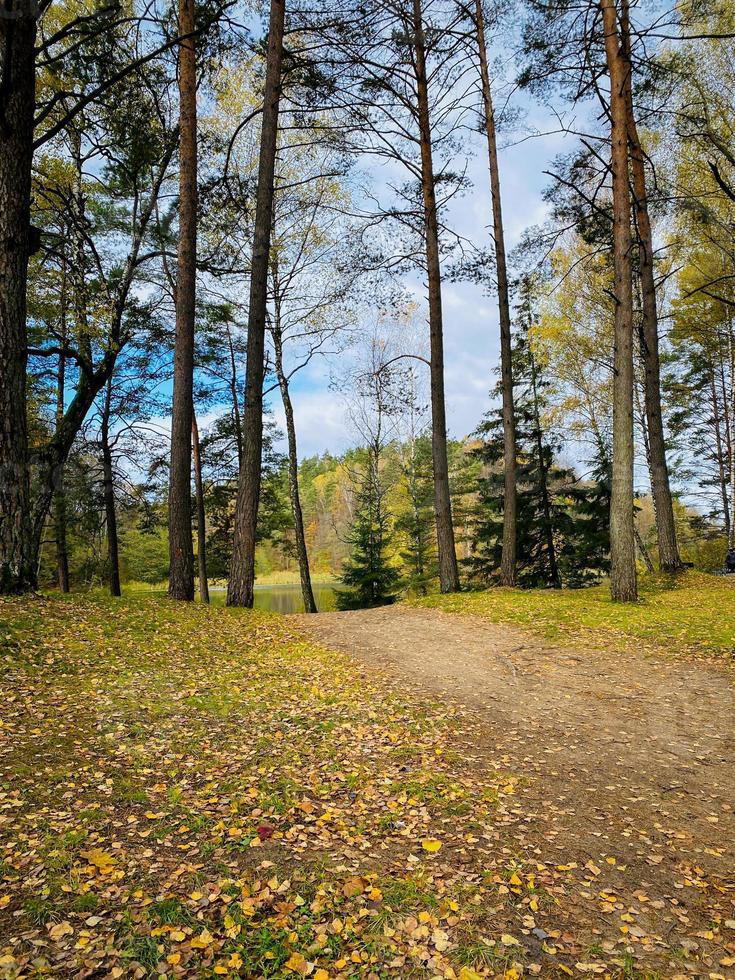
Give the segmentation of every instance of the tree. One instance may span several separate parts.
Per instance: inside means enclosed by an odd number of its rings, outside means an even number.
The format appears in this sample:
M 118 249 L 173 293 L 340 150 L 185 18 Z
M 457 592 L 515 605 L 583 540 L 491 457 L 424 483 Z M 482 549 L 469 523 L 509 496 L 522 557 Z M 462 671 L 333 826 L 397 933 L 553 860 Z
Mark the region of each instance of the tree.
M 250 277 L 246 381 L 246 405 L 244 423 L 243 451 L 235 518 L 233 551 L 227 597 L 227 604 L 252 607 L 254 595 L 256 532 L 262 461 L 264 357 L 271 233 L 273 212 L 274 183 L 283 50 L 285 0 L 271 0 L 266 75 L 262 120 L 255 220 Z
M 339 609 L 369 608 L 392 603 L 396 598 L 400 572 L 388 559 L 386 551 L 390 543 L 390 516 L 385 505 L 385 489 L 381 482 L 374 455 L 368 450 L 363 478 L 356 494 L 356 513 L 348 538 L 351 549 L 350 556 L 345 563 L 339 580 L 345 589 L 337 591 L 337 604 Z
M 663 572 L 676 572 L 682 567 L 677 542 L 662 413 L 657 292 L 654 274 L 654 244 L 649 212 L 645 154 L 638 132 L 633 100 L 633 67 L 629 7 L 629 0 L 621 0 L 620 17 L 621 49 L 627 67 L 624 92 L 626 107 L 632 195 L 638 251 L 638 275 L 640 279 L 642 299 L 642 311 L 640 333 L 640 350 L 643 367 L 645 412 L 650 476 L 656 519 L 660 566 Z
M 179 34 L 183 39 L 178 48 L 179 128 L 179 228 L 178 267 L 175 292 L 176 318 L 169 488 L 169 546 L 170 550 L 169 595 L 173 598 L 191 600 L 194 594 L 191 527 L 191 484 L 192 434 L 194 426 L 193 385 L 195 332 L 197 208 L 197 83 L 194 0 L 179 0 Z
M 385 477 L 385 451 L 397 431 L 400 409 L 401 368 L 391 356 L 390 334 L 386 324 L 378 324 L 364 341 L 353 370 L 344 381 L 352 424 L 364 447 L 357 460 L 356 486 L 354 514 L 348 538 L 352 553 L 343 568 L 341 580 L 348 590 L 338 594 L 338 606 L 343 609 L 386 604 L 395 600 L 399 573 L 386 553 L 391 543 L 391 517 L 387 504 L 389 482 Z
M 611 510 L 611 594 L 615 601 L 634 601 L 637 597 L 633 489 L 634 455 L 633 420 L 633 319 L 631 207 L 629 184 L 626 87 L 630 66 L 627 62 L 618 31 L 618 15 L 614 0 L 600 0 L 610 89 L 611 153 L 614 259 L 615 329 L 613 403 L 613 444 Z
M 31 171 L 34 152 L 66 130 L 76 117 L 122 81 L 176 43 L 169 39 L 143 52 L 135 46 L 144 34 L 146 42 L 156 35 L 151 29 L 136 36 L 136 18 L 116 4 L 104 6 L 93 15 L 48 2 L 40 6 L 20 0 L 9 0 L 0 19 L 0 49 L 2 53 L 2 83 L 0 93 L 0 333 L 0 473 L 0 592 L 18 592 L 34 587 L 41 526 L 53 493 L 41 494 L 41 514 L 31 515 L 28 433 L 25 418 L 26 374 L 26 295 L 29 258 L 39 249 L 38 233 L 31 225 Z M 112 367 L 109 363 L 86 379 L 84 397 L 72 403 L 73 414 L 67 412 L 42 464 L 47 471 L 45 480 L 52 483 L 88 408 L 106 382 Z M 70 63 L 94 68 L 64 79 L 64 68 Z M 42 44 L 36 45 L 37 33 L 41 33 Z
M 482 0 L 475 0 L 474 17 L 484 115 L 484 125 L 487 141 L 492 203 L 493 231 L 497 284 L 500 332 L 501 375 L 504 451 L 503 530 L 503 555 L 501 565 L 501 582 L 509 587 L 515 584 L 517 541 L 516 439 L 513 394 L 511 320 L 506 255 L 495 117 L 488 63 Z
M 28 259 L 37 246 L 30 220 L 31 166 L 33 151 L 34 76 L 36 23 L 30 4 L 18 3 L 18 10 L 9 9 L 10 16 L 0 18 L 0 44 L 2 48 L 2 85 L 0 89 L 0 594 L 23 591 L 35 585 L 36 572 L 32 546 L 26 415 L 26 282 Z

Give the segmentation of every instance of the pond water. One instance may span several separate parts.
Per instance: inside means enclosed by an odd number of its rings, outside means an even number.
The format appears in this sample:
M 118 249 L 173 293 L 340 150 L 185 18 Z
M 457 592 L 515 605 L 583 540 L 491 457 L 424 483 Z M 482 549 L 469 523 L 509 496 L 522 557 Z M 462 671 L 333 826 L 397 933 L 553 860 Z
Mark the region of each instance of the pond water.
M 300 585 L 296 584 L 274 585 L 264 585 L 260 586 L 256 584 L 254 595 L 254 608 L 284 614 L 304 613 L 304 607 Z M 336 609 L 335 588 L 328 584 L 313 584 L 313 590 L 318 612 L 332 611 Z M 210 590 L 210 600 L 212 605 L 224 605 L 226 596 L 226 589 L 211 589 Z

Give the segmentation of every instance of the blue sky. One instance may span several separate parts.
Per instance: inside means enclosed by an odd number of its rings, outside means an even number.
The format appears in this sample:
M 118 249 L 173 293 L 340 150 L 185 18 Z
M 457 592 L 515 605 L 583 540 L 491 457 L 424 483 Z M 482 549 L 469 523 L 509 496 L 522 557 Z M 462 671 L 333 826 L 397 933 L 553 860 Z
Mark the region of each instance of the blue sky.
M 494 372 L 499 360 L 499 336 L 497 299 L 474 284 L 445 282 L 443 286 L 443 305 L 445 328 L 445 375 L 448 427 L 450 436 L 461 437 L 471 433 L 490 405 L 489 390 L 496 380 Z M 554 132 L 558 121 L 540 105 L 526 103 L 523 130 L 540 133 L 524 140 L 522 131 L 501 136 L 500 160 L 504 219 L 508 250 L 514 247 L 527 227 L 541 223 L 548 212 L 541 193 L 550 180 L 543 172 L 565 145 L 564 137 Z M 300 457 L 328 451 L 338 453 L 353 444 L 354 438 L 339 398 L 330 388 L 330 378 L 338 366 L 320 357 L 294 379 L 292 388 Z M 472 153 L 468 173 L 473 185 L 465 195 L 452 203 L 449 222 L 455 229 L 481 246 L 489 240 L 490 198 L 485 144 L 481 137 L 468 134 L 468 150 Z M 419 282 L 407 277 L 406 286 L 426 308 Z M 272 397 L 271 402 L 273 413 L 282 428 L 283 412 L 278 397 Z

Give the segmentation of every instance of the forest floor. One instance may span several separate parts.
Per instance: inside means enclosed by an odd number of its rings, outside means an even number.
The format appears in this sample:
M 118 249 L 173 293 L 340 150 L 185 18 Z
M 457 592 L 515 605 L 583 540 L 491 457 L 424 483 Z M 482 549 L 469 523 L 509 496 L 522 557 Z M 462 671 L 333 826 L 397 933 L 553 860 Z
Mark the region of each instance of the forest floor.
M 584 976 L 631 978 L 735 976 L 733 671 L 700 639 L 667 640 L 665 648 L 620 634 L 621 622 L 553 640 L 525 629 L 427 608 L 403 607 L 311 617 L 289 617 L 179 604 L 148 596 L 114 602 L 100 597 L 4 600 L 0 610 L 0 977 L 214 976 L 335 978 Z M 709 607 L 713 634 L 732 610 L 725 591 Z M 476 595 L 463 596 L 471 605 L 500 601 Z M 683 586 L 678 605 L 685 620 L 689 599 Z M 516 593 L 516 603 L 536 602 L 536 594 Z M 461 609 L 447 596 L 431 601 Z

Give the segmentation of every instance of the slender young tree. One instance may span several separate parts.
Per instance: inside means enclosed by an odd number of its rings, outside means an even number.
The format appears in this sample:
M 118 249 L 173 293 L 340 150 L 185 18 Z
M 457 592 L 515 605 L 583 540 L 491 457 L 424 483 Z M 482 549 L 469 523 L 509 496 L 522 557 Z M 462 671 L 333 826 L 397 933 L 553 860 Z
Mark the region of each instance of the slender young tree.
M 275 371 L 281 394 L 285 417 L 288 448 L 288 462 L 289 494 L 294 525 L 294 531 L 302 594 L 305 612 L 314 613 L 318 612 L 312 586 L 298 481 L 298 457 L 295 422 L 288 377 L 284 368 L 283 353 L 283 331 L 281 315 L 281 287 L 277 251 L 271 258 L 274 311 L 270 330 L 274 351 Z
M 107 382 L 101 416 L 100 433 L 100 441 L 102 462 L 103 490 L 107 544 L 107 559 L 110 595 L 117 597 L 121 596 L 118 529 L 114 485 L 113 459 L 110 438 L 110 425 L 112 390 L 112 378 Z
M 201 447 L 196 412 L 192 411 L 192 452 L 196 498 L 198 580 L 200 600 L 207 605 L 210 601 L 208 584 L 206 547 L 206 519 L 203 476 L 202 471 Z
M 614 0 L 600 0 L 604 34 L 606 60 L 610 86 L 609 103 L 611 127 L 611 159 L 613 206 L 613 229 L 615 316 L 614 382 L 613 387 L 613 447 L 610 525 L 611 551 L 611 594 L 615 601 L 634 601 L 637 597 L 634 515 L 634 425 L 633 315 L 631 205 L 629 186 L 627 105 L 626 90 L 629 69 L 619 35 L 618 16 Z
M 488 63 L 482 0 L 475 0 L 474 23 L 479 61 L 484 117 L 484 125 L 487 141 L 492 202 L 493 234 L 496 267 L 500 332 L 501 377 L 504 445 L 503 543 L 501 570 L 501 584 L 508 586 L 514 585 L 516 578 L 517 517 L 516 437 L 513 385 L 511 320 L 500 180 L 495 119 Z
M 59 590 L 63 593 L 68 593 L 70 589 L 68 551 L 67 544 L 67 508 L 64 484 L 64 468 L 61 466 L 54 494 L 54 520 L 57 566 L 57 577 Z M 58 428 L 63 420 L 65 405 L 66 373 L 66 356 L 63 351 L 67 342 L 67 308 L 66 254 L 62 252 L 61 263 L 61 277 L 59 302 L 60 336 L 60 344 L 62 351 L 59 355 L 57 369 L 56 412 L 56 427 Z
M 281 87 L 285 8 L 285 0 L 271 0 L 264 100 L 261 131 L 255 220 L 252 253 L 248 323 L 246 378 L 246 404 L 243 425 L 243 451 L 236 506 L 233 549 L 226 604 L 252 607 L 254 596 L 256 529 L 261 480 L 263 436 L 263 394 L 264 360 L 271 231 L 272 227 L 275 167 Z
M 169 495 L 169 595 L 175 599 L 192 600 L 194 596 L 194 578 L 192 548 L 191 493 L 191 436 L 193 425 L 193 381 L 195 329 L 197 209 L 197 159 L 196 48 L 194 36 L 195 0 L 179 0 L 179 33 L 182 38 L 178 52 L 179 124 L 179 238 L 177 275 L 175 297 L 176 317 Z

